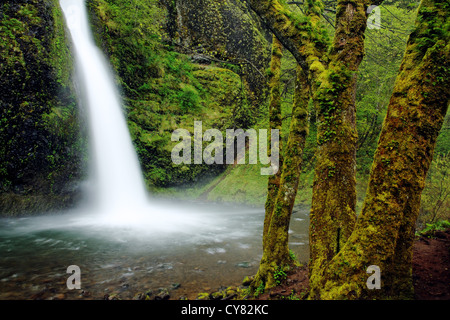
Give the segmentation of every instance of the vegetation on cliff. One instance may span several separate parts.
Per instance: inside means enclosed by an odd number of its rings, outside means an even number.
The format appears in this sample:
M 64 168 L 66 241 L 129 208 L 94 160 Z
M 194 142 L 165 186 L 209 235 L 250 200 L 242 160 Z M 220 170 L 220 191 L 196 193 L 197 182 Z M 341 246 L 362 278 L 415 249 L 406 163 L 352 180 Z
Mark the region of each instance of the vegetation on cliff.
M 224 170 L 223 166 L 202 165 L 194 164 L 190 166 L 172 164 L 170 153 L 174 145 L 171 141 L 171 133 L 178 128 L 188 129 L 192 133 L 195 120 L 203 121 L 203 128 L 212 128 L 224 131 L 227 128 L 245 128 L 254 123 L 250 98 L 250 91 L 245 89 L 242 79 L 231 64 L 214 61 L 214 56 L 207 53 L 204 63 L 198 63 L 194 56 L 181 53 L 171 33 L 167 29 L 170 10 L 166 7 L 160 6 L 157 1 L 134 1 L 92 0 L 88 2 L 94 27 L 99 45 L 104 48 L 118 76 L 118 84 L 122 89 L 130 130 L 139 155 L 145 176 L 149 187 L 168 187 L 197 181 L 201 175 L 215 175 Z M 222 37 L 230 37 L 226 32 Z
M 310 227 L 309 299 L 371 298 L 412 298 L 411 266 L 414 231 L 448 217 L 450 193 L 449 169 L 450 157 L 448 104 L 449 100 L 449 44 L 448 1 L 427 0 L 417 1 L 331 1 L 307 0 L 301 3 L 282 0 L 251 1 L 161 0 L 86 0 L 90 21 L 96 42 L 110 61 L 121 95 L 128 124 L 148 189 L 156 193 L 182 193 L 186 196 L 216 201 L 231 201 L 265 205 L 266 213 L 263 231 L 263 255 L 258 273 L 251 283 L 252 293 L 259 293 L 276 285 L 296 263 L 288 246 L 290 217 L 295 200 L 311 204 Z M 83 105 L 77 101 L 77 83 L 70 40 L 57 0 L 10 0 L 0 4 L 0 190 L 0 213 L 8 215 L 49 211 L 77 204 L 89 157 Z M 194 134 L 194 121 L 202 121 L 203 129 L 218 129 L 224 134 L 226 129 L 277 129 L 281 132 L 279 172 L 268 178 L 260 174 L 261 165 L 175 164 L 171 159 L 173 130 L 183 128 Z M 375 264 L 383 269 L 383 291 L 372 292 L 365 287 L 366 267 Z M 371 5 L 377 5 L 376 13 L 369 14 Z
M 83 175 L 84 169 L 83 160 L 85 148 L 83 129 L 79 124 L 79 110 L 73 83 L 73 60 L 62 14 L 57 0 L 45 1 L 5 1 L 0 6 L 0 93 L 0 202 L 0 212 L 8 212 L 13 214 L 23 211 L 46 211 L 50 209 L 65 207 L 75 202 L 77 198 L 76 185 Z

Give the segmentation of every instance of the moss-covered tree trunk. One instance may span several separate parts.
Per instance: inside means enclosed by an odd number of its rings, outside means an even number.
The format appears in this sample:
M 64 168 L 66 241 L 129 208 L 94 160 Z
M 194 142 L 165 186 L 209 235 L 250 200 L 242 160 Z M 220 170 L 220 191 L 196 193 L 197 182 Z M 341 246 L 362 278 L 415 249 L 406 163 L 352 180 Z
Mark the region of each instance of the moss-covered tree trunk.
M 450 97 L 449 56 L 449 1 L 423 0 L 420 7 L 415 30 L 409 38 L 406 51 L 388 108 L 371 172 L 367 194 L 361 215 L 350 238 L 339 253 L 321 273 L 316 280 L 318 284 L 313 289 L 310 297 L 323 299 L 358 298 L 399 298 L 412 297 L 411 261 L 415 222 L 419 213 L 420 197 L 432 158 L 437 137 L 447 111 Z M 381 290 L 368 290 L 366 268 L 371 265 L 377 265 L 381 271 Z
M 276 129 L 281 134 L 282 124 L 281 101 L 281 84 L 280 80 L 281 76 L 281 65 L 283 46 L 275 36 L 273 36 L 271 61 L 270 66 L 269 87 L 270 91 L 269 114 L 269 124 L 270 130 Z M 269 176 L 268 181 L 268 192 L 265 207 L 265 216 L 263 232 L 263 248 L 265 245 L 265 236 L 268 231 L 277 194 L 279 189 L 280 184 L 283 160 L 282 153 L 282 142 L 280 138 L 279 141 L 278 146 L 273 146 L 279 150 L 279 170 L 273 175 Z M 272 154 L 272 148 L 269 149 L 270 157 Z
M 290 127 L 289 136 L 284 155 L 281 178 L 276 196 L 269 201 L 273 202 L 272 206 L 272 212 L 265 216 L 270 218 L 265 225 L 263 245 L 263 255 L 258 272 L 252 284 L 252 288 L 255 289 L 264 287 L 266 289 L 277 285 L 276 273 L 286 272 L 295 262 L 290 255 L 288 246 L 289 226 L 298 186 L 301 169 L 303 151 L 308 132 L 309 120 L 307 108 L 310 95 L 307 77 L 302 69 L 298 66 L 296 85 L 294 96 L 293 112 Z
M 356 219 L 356 154 L 357 140 L 355 96 L 356 92 L 356 73 L 364 55 L 364 34 L 367 22 L 366 6 L 364 1 L 338 1 L 336 17 L 336 31 L 328 59 L 329 63 L 325 71 L 318 77 L 315 92 L 314 100 L 318 115 L 318 140 L 317 159 L 310 217 L 310 287 L 314 290 L 319 285 L 316 280 L 322 269 L 340 250 L 352 233 Z
M 281 41 L 285 47 L 289 49 L 308 75 L 310 80 L 313 100 L 318 114 L 318 147 L 310 222 L 310 286 L 316 286 L 315 277 L 342 247 L 352 232 L 356 218 L 355 210 L 356 202 L 356 146 L 357 140 L 355 99 L 356 85 L 356 73 L 364 55 L 364 34 L 367 23 L 367 7 L 371 4 L 377 4 L 381 2 L 370 3 L 366 0 L 352 1 L 337 0 L 336 30 L 333 42 L 328 44 L 325 30 L 320 21 L 324 6 L 322 1 L 311 0 L 306 2 L 306 21 L 297 20 L 286 8 L 276 1 L 250 1 L 252 8 L 259 14 Z

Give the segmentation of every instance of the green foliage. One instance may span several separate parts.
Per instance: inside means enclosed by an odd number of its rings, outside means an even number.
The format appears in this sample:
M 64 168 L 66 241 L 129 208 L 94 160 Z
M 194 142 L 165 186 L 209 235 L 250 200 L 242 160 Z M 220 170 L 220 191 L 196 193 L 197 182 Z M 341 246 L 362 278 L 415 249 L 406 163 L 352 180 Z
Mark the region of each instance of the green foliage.
M 418 6 L 420 2 L 420 0 L 386 0 L 382 3 L 386 5 L 388 4 L 389 5 L 395 6 L 399 8 L 405 9 L 409 11 L 417 9 Z
M 287 277 L 287 275 L 283 267 L 280 266 L 279 265 L 273 274 L 274 279 L 277 285 L 281 285 L 281 284 Z
M 418 50 L 425 53 L 426 49 L 432 47 L 435 43 L 441 39 L 443 39 L 445 34 L 449 33 L 449 23 L 442 24 L 442 21 L 439 16 L 447 14 L 450 7 L 448 1 L 436 2 L 438 3 L 433 4 L 433 7 L 428 7 L 426 3 L 425 3 L 420 7 L 418 20 L 422 23 L 424 30 L 415 30 L 413 34 L 417 34 L 420 35 L 416 41 Z
M 6 1 L 0 4 L 0 89 L 1 93 L 0 102 L 0 213 L 11 215 L 47 211 L 72 205 L 77 195 L 71 184 L 80 179 L 84 170 L 81 159 L 84 155 L 85 147 L 79 124 L 76 104 L 70 79 L 72 70 L 71 59 L 58 2 L 54 0 L 43 1 Z
M 422 193 L 420 214 L 418 221 L 419 228 L 424 225 L 444 219 L 450 219 L 450 152 L 443 154 L 436 153 L 428 173 L 427 176 L 425 187 Z
M 290 295 L 285 298 L 287 300 L 300 300 L 300 297 L 296 294 L 294 290 L 292 290 Z
M 148 185 L 155 187 L 167 187 L 195 181 L 206 172 L 216 174 L 222 171 L 222 166 L 196 165 L 174 165 L 171 161 L 171 149 L 176 143 L 171 141 L 171 134 L 175 129 L 182 128 L 193 131 L 193 121 L 202 119 L 204 129 L 215 128 L 221 130 L 249 121 L 248 106 L 243 93 L 242 82 L 237 74 L 220 66 L 216 67 L 193 64 L 187 55 L 177 52 L 172 45 L 165 43 L 169 36 L 165 30 L 168 22 L 165 10 L 159 5 L 157 0 L 143 1 L 93 0 L 88 2 L 94 28 L 99 46 L 105 48 L 115 70 L 125 98 L 129 126 Z
M 438 154 L 445 154 L 449 152 L 450 152 L 450 113 L 447 113 L 446 118 L 445 116 L 444 122 L 437 140 L 436 145 L 435 153 Z
M 360 207 L 366 190 L 367 177 L 369 173 L 382 124 L 391 95 L 393 87 L 405 49 L 407 35 L 414 30 L 414 22 L 417 12 L 410 9 L 416 9 L 420 1 L 407 0 L 403 1 L 385 1 L 381 7 L 381 29 L 367 29 L 366 34 L 366 55 L 361 65 L 358 80 L 356 100 L 357 106 L 358 148 L 357 152 L 358 174 L 358 207 Z M 439 174 L 438 166 L 442 167 L 442 154 L 447 154 L 450 150 L 449 129 L 450 117 L 447 115 L 436 145 L 435 159 L 434 159 L 429 172 L 425 188 L 422 194 L 421 211 L 418 221 L 419 228 L 427 222 L 431 222 L 436 213 L 439 218 L 441 213 L 448 212 L 448 200 L 442 201 L 444 186 L 449 183 Z M 385 163 L 389 164 L 389 159 L 384 159 Z
M 425 228 L 419 232 L 415 232 L 417 236 L 422 236 L 430 238 L 433 238 L 436 231 L 444 231 L 450 228 L 450 221 L 448 220 L 439 220 L 433 223 L 427 223 Z
M 178 94 L 178 98 L 180 102 L 180 107 L 184 114 L 190 112 L 194 113 L 200 110 L 201 106 L 201 99 L 199 95 L 199 92 L 191 85 L 187 84 L 182 86 L 181 89 Z
M 265 284 L 262 282 L 261 282 L 255 291 L 254 296 L 257 297 L 262 294 L 264 293 L 265 289 Z
M 291 260 L 294 261 L 298 261 L 297 257 L 293 251 L 291 250 L 289 250 L 289 255 Z
M 365 176 L 369 174 L 381 127 L 387 108 L 401 61 L 405 51 L 407 35 L 413 30 L 416 12 L 405 8 L 385 3 L 381 8 L 381 29 L 366 29 L 365 52 L 365 57 L 362 62 L 359 70 L 358 77 L 356 98 L 357 112 L 358 145 L 357 156 L 358 170 Z
M 148 184 L 160 187 L 173 186 L 196 181 L 207 171 L 213 175 L 222 172 L 223 168 L 198 165 L 175 166 L 170 162 L 171 132 L 177 128 L 191 128 L 194 119 L 202 119 L 205 128 L 268 128 L 263 119 L 267 114 L 267 104 L 261 104 L 262 118 L 255 118 L 255 109 L 247 95 L 240 75 L 243 69 L 242 65 L 231 64 L 199 65 L 192 63 L 189 56 L 176 52 L 174 47 L 166 42 L 167 12 L 154 0 L 89 0 L 88 4 L 97 41 L 106 52 L 118 76 L 117 80 L 122 89 L 132 135 Z M 79 177 L 79 160 L 86 157 L 85 143 L 80 132 L 76 102 L 70 82 L 72 60 L 64 29 L 64 23 L 57 0 L 34 1 L 6 1 L 0 5 L 0 87 L 2 91 L 0 117 L 0 189 L 10 191 L 32 178 L 36 168 L 45 168 L 45 180 L 53 186 L 65 177 Z M 382 122 L 403 53 L 407 35 L 412 29 L 415 12 L 411 9 L 418 1 L 385 1 L 381 16 L 383 28 L 366 31 L 366 56 L 360 67 L 356 99 L 357 105 L 357 123 L 359 135 L 357 159 L 360 180 L 364 180 L 369 171 Z M 216 185 L 210 193 L 210 199 L 262 203 L 265 198 L 267 178 L 259 174 L 260 166 L 251 165 L 233 167 L 203 189 Z M 282 74 L 282 90 L 283 125 L 281 138 L 286 142 L 291 114 L 295 64 L 293 57 L 285 49 Z M 304 152 L 305 176 L 300 182 L 304 192 L 298 193 L 303 200 L 310 201 L 311 171 L 317 146 L 315 134 L 317 130 L 315 112 L 311 112 L 310 132 Z M 437 201 L 439 176 L 431 167 L 423 197 L 423 215 L 430 215 Z M 306 32 L 311 32 L 311 21 L 297 8 L 293 12 L 293 22 Z M 444 126 L 435 151 L 442 154 L 449 151 L 448 127 Z M 352 74 L 337 69 L 325 79 L 331 83 L 345 83 Z M 336 106 L 326 104 L 338 93 L 323 82 L 323 107 L 332 111 Z M 318 139 L 322 143 L 337 135 L 332 126 L 334 117 L 331 113 L 326 120 L 330 127 Z M 446 28 L 434 24 L 433 14 L 425 15 L 433 26 L 428 41 L 432 41 Z M 313 35 L 318 43 L 328 43 L 329 39 L 325 33 Z M 313 11 L 321 12 L 316 1 L 307 1 Z M 255 27 L 250 33 L 262 35 L 262 31 Z M 246 47 L 249 52 L 262 45 L 258 42 L 254 48 Z M 445 204 L 438 212 L 445 212 Z M 330 25 L 327 33 L 333 33 Z M 330 167 L 329 175 L 335 174 Z M 221 57 L 217 47 L 216 56 Z

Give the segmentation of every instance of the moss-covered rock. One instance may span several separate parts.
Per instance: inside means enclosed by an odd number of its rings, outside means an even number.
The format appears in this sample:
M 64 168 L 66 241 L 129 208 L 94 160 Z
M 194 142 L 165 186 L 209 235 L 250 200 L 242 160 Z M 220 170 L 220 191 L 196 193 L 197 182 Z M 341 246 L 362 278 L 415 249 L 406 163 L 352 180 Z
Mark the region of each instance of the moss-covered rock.
M 200 293 L 196 296 L 198 297 L 194 300 L 210 300 L 210 294 L 208 293 Z
M 223 131 L 227 128 L 242 127 L 252 121 L 252 112 L 240 75 L 220 65 L 206 65 L 192 62 L 189 56 L 178 51 L 178 47 L 166 43 L 165 39 L 171 37 L 167 27 L 170 10 L 159 6 L 157 0 L 127 2 L 112 0 L 88 0 L 88 4 L 92 25 L 99 45 L 108 56 L 117 75 L 117 81 L 121 89 L 128 117 L 128 122 L 131 133 L 141 164 L 149 188 L 173 186 L 193 182 L 208 175 L 215 175 L 223 171 L 224 165 L 208 165 L 204 164 L 180 165 L 172 164 L 171 151 L 177 142 L 171 142 L 172 131 L 179 128 L 186 129 L 193 133 L 194 120 L 202 121 L 204 130 L 214 128 Z
M 0 93 L 0 172 L 0 214 L 20 214 L 25 210 L 31 212 L 44 209 L 63 208 L 73 203 L 76 195 L 74 184 L 80 177 L 83 171 L 81 159 L 84 148 L 78 117 L 77 103 L 71 78 L 72 72 L 72 60 L 61 11 L 57 0 L 36 1 L 3 1 L 0 5 Z
M 247 5 L 245 1 L 235 0 L 220 1 L 216 0 L 176 0 L 166 2 L 168 6 L 174 13 L 171 18 L 177 32 L 172 34 L 172 40 L 182 46 L 186 53 L 190 54 L 193 58 L 202 61 L 208 61 L 207 57 L 228 61 L 236 66 L 242 76 L 254 104 L 255 111 L 259 111 L 259 105 L 267 93 L 266 88 L 267 80 L 263 72 L 269 66 L 272 35 L 267 30 L 258 17 Z

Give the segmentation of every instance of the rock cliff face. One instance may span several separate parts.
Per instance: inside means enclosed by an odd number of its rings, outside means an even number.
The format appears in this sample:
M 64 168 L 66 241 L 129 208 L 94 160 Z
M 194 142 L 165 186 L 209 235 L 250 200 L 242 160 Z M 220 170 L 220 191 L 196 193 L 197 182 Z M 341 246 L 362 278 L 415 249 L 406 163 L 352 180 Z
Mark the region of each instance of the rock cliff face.
M 266 57 L 265 53 L 267 42 L 256 26 L 257 21 L 240 2 L 200 1 L 137 0 L 132 2 L 123 2 L 115 0 L 88 0 L 88 4 L 93 28 L 98 44 L 108 56 L 117 75 L 117 81 L 122 90 L 130 129 L 149 188 L 173 186 L 196 181 L 208 174 L 216 174 L 224 169 L 223 165 L 174 165 L 171 161 L 171 151 L 175 143 L 171 142 L 171 133 L 180 127 L 193 133 L 194 120 L 202 120 L 204 129 L 248 128 L 255 123 L 266 82 L 264 75 Z
M 6 0 L 0 4 L 0 173 L 0 214 L 7 212 L 11 214 L 26 211 L 34 211 L 47 210 L 53 207 L 65 207 L 74 201 L 74 193 L 69 189 L 72 182 L 79 179 L 82 171 L 80 159 L 83 150 L 78 117 L 78 110 L 71 78 L 72 74 L 70 49 L 64 30 L 64 24 L 57 0 L 32 1 Z
M 265 72 L 270 61 L 270 53 L 272 36 L 270 32 L 266 30 L 255 13 L 241 0 L 166 0 L 166 4 L 171 12 L 170 18 L 172 19 L 170 30 L 172 39 L 196 60 L 200 62 L 207 62 L 216 59 L 227 61 L 231 64 L 236 66 L 237 71 L 243 79 L 250 94 L 253 104 L 257 107 L 263 100 L 266 94 L 267 82 Z
M 193 131 L 194 120 L 202 120 L 204 129 L 215 128 L 224 132 L 227 128 L 248 128 L 255 123 L 265 96 L 266 81 L 265 72 L 269 62 L 271 37 L 266 34 L 257 17 L 239 0 L 216 1 L 196 0 L 135 0 L 131 2 L 114 0 L 87 0 L 95 39 L 108 57 L 116 74 L 117 83 L 121 90 L 130 130 L 148 187 L 152 189 L 194 182 L 207 175 L 215 175 L 225 168 L 220 165 L 174 165 L 171 161 L 171 150 L 176 143 L 171 141 L 171 133 L 179 127 Z M 76 186 L 86 174 L 87 138 L 82 124 L 85 119 L 77 99 L 70 42 L 58 0 L 5 0 L 0 5 L 0 130 L 0 215 L 39 212 L 65 208 L 78 202 L 80 192 Z

